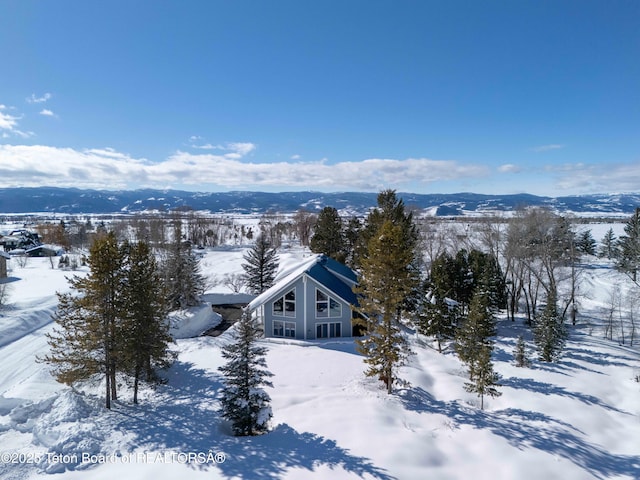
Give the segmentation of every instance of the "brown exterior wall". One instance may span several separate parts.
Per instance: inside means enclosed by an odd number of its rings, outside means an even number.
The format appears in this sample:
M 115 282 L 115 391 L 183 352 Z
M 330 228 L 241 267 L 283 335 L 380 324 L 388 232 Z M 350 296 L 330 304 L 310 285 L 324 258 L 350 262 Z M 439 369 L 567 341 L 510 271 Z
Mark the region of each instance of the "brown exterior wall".
M 0 278 L 4 278 L 7 277 L 7 259 L 2 256 L 0 256 Z

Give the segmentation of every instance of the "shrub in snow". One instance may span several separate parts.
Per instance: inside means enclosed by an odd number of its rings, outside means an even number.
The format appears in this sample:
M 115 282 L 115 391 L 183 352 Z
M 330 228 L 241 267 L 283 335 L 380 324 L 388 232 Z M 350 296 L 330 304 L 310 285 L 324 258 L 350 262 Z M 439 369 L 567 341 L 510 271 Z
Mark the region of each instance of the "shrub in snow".
M 526 349 L 526 345 L 524 339 L 522 335 L 520 335 L 517 341 L 514 353 L 514 357 L 517 367 L 527 367 L 530 365 L 530 361 L 527 355 Z

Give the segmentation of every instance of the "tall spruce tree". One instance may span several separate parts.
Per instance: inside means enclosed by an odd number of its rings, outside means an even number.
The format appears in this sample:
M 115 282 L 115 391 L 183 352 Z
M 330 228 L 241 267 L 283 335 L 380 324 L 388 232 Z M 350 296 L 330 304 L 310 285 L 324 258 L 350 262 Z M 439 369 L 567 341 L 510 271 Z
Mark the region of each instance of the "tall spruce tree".
M 342 221 L 338 212 L 334 207 L 327 206 L 322 209 L 313 228 L 313 234 L 310 241 L 310 247 L 312 252 L 317 253 L 323 253 L 332 258 L 340 262 L 344 262 L 346 257 L 345 250 L 345 240 Z
M 477 393 L 481 401 L 481 409 L 484 409 L 484 396 L 488 395 L 493 397 L 501 395 L 497 390 L 499 377 L 493 370 L 493 365 L 491 361 L 491 356 L 493 349 L 493 342 L 492 338 L 496 333 L 495 320 L 491 303 L 491 296 L 486 284 L 482 283 L 473 294 L 467 318 L 456 332 L 456 351 L 459 357 L 468 367 L 469 381 L 464 385 L 466 392 Z
M 490 353 L 493 347 L 492 337 L 496 334 L 495 320 L 493 313 L 490 307 L 490 299 L 489 294 L 480 287 L 473 295 L 468 315 L 456 332 L 456 342 L 455 346 L 456 352 L 461 361 L 471 367 L 477 362 L 483 349 L 488 348 Z
M 198 305 L 200 301 L 200 296 L 204 290 L 204 279 L 201 275 L 198 260 L 192 250 L 190 243 L 183 239 L 181 221 L 177 220 L 174 226 L 173 242 L 169 246 L 163 268 L 168 304 L 171 309 L 183 309 L 187 307 Z
M 624 228 L 625 234 L 619 238 L 619 253 L 617 263 L 617 268 L 621 271 L 629 275 L 633 283 L 637 281 L 638 270 L 640 270 L 640 208 L 637 208 L 633 216 L 629 219 Z
M 257 435 L 267 431 L 272 414 L 269 396 L 263 387 L 272 387 L 272 383 L 268 379 L 272 374 L 267 370 L 265 356 L 268 349 L 256 343 L 261 335 L 249 312 L 245 311 L 240 320 L 236 323 L 233 342 L 223 347 L 221 356 L 229 361 L 218 369 L 224 376 L 224 386 L 222 392 L 221 404 L 222 416 L 232 423 L 232 429 L 235 435 L 242 436 Z
M 609 259 L 614 259 L 617 255 L 617 239 L 613 230 L 613 228 L 610 228 L 605 235 L 601 241 L 600 255 Z
M 377 233 L 369 241 L 367 255 L 362 260 L 360 284 L 354 289 L 360 297 L 358 312 L 364 316 L 368 335 L 357 341 L 357 350 L 365 356 L 364 360 L 368 367 L 365 375 L 377 377 L 384 382 L 388 393 L 392 393 L 394 384 L 399 382 L 397 371 L 398 367 L 404 364 L 411 352 L 407 341 L 401 330 L 401 326 L 396 314 L 412 287 L 413 272 L 411 266 L 413 252 L 403 247 L 403 230 L 401 225 L 395 225 L 390 221 L 385 221 Z
M 77 380 L 86 379 L 97 373 L 104 375 L 105 381 L 105 407 L 111 409 L 111 400 L 117 399 L 116 367 L 121 362 L 121 351 L 118 342 L 118 332 L 122 322 L 122 287 L 124 258 L 113 231 L 96 238 L 91 248 L 88 262 L 91 271 L 85 278 L 73 277 L 70 281 L 72 293 L 58 293 L 59 306 L 54 318 L 57 327 L 47 337 L 51 352 L 41 359 L 53 367 L 53 372 L 57 380 L 70 385 Z
M 273 248 L 265 235 L 260 234 L 256 240 L 254 246 L 242 256 L 246 262 L 241 265 L 245 272 L 246 284 L 251 293 L 258 295 L 268 289 L 273 285 L 279 264 L 278 259 L 277 250 Z
M 119 332 L 124 368 L 134 376 L 133 404 L 138 404 L 139 383 L 142 378 L 148 382 L 159 381 L 155 370 L 167 368 L 175 358 L 169 347 L 173 340 L 169 333 L 169 325 L 166 319 L 167 311 L 166 296 L 161 274 L 155 258 L 148 244 L 144 242 L 133 244 L 126 243 L 123 247 L 126 260 L 123 288 L 123 323 Z
M 403 200 L 397 197 L 395 190 L 387 189 L 379 193 L 377 197 L 377 207 L 372 210 L 367 217 L 364 227 L 361 231 L 362 240 L 360 244 L 362 251 L 357 254 L 358 261 L 361 267 L 370 253 L 369 243 L 375 240 L 385 223 L 389 223 L 398 229 L 394 251 L 403 258 L 406 263 L 406 274 L 399 280 L 406 283 L 401 287 L 404 293 L 402 301 L 397 305 L 396 316 L 399 322 L 403 311 L 414 312 L 419 302 L 420 288 L 420 272 L 419 232 L 414 222 L 412 212 L 407 211 Z
M 539 359 L 545 362 L 554 362 L 559 358 L 563 350 L 567 336 L 567 330 L 557 309 L 556 295 L 552 294 L 547 297 L 545 306 L 542 312 L 536 317 L 533 330 L 535 343 L 537 347 Z

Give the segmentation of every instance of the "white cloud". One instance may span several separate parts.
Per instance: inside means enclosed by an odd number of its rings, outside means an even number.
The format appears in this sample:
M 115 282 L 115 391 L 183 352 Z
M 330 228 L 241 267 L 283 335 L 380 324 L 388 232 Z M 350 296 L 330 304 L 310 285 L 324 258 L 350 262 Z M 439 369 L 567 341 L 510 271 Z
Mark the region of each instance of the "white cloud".
M 580 193 L 633 192 L 637 191 L 640 184 L 640 162 L 629 163 L 583 164 L 585 163 L 567 164 L 550 170 L 556 177 L 556 185 L 564 190 Z
M 301 155 L 297 154 L 295 154 L 290 157 L 291 160 L 300 160 L 302 158 Z
M 498 167 L 498 171 L 501 173 L 518 173 L 522 171 L 522 167 L 512 164 L 505 164 Z
M 56 114 L 52 111 L 48 109 L 43 109 L 38 113 L 41 115 L 45 116 L 56 117 Z
M 39 97 L 34 93 L 31 94 L 31 96 L 26 98 L 27 103 L 44 103 L 48 101 L 53 96 L 48 92 L 43 94 L 43 95 Z
M 423 185 L 433 182 L 485 176 L 488 172 L 486 167 L 474 165 L 462 165 L 454 161 L 423 159 L 370 159 L 332 164 L 325 161 L 260 163 L 246 161 L 245 157 L 256 149 L 253 143 L 229 143 L 225 152 L 218 154 L 207 153 L 195 154 L 179 151 L 160 162 L 138 159 L 112 149 L 94 149 L 80 150 L 34 145 L 0 145 L 0 177 L 6 186 L 78 186 L 103 189 L 171 186 L 209 189 L 213 186 L 232 188 L 323 188 L 372 191 L 382 188 L 398 188 L 411 185 Z
M 565 148 L 565 145 L 559 144 L 550 144 L 546 145 L 542 145 L 532 148 L 532 151 L 537 152 L 537 153 L 550 151 Z
M 35 133 L 31 131 L 23 131 L 17 128 L 18 126 L 18 121 L 22 118 L 10 114 L 5 111 L 10 109 L 10 108 L 0 103 L 0 129 L 2 138 L 9 138 L 13 136 L 16 136 L 24 139 L 29 138 L 35 135 Z
M 17 125 L 17 121 L 19 118 L 4 112 L 8 109 L 4 104 L 0 104 L 0 129 L 8 131 L 12 131 Z

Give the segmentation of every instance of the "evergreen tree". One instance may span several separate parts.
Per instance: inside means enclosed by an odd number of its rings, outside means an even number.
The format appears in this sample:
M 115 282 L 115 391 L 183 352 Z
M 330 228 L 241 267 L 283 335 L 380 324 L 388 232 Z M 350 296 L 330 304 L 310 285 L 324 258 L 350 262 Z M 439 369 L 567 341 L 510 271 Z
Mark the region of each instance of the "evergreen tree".
M 256 294 L 262 293 L 273 285 L 277 270 L 279 265 L 278 261 L 277 250 L 271 247 L 269 240 L 261 233 L 256 240 L 254 245 L 243 257 L 246 262 L 241 265 L 245 272 L 246 283 L 251 293 Z
M 201 275 L 198 260 L 193 253 L 190 244 L 183 239 L 181 223 L 178 219 L 174 227 L 174 235 L 173 242 L 169 247 L 166 259 L 163 266 L 168 303 L 171 309 L 183 309 L 187 307 L 198 305 L 200 301 L 200 296 L 204 290 L 204 279 Z
M 580 234 L 577 243 L 577 247 L 578 251 L 584 254 L 589 255 L 596 255 L 596 242 L 592 235 L 591 230 L 586 230 Z
M 313 228 L 313 234 L 310 241 L 310 247 L 312 252 L 317 253 L 323 253 L 332 258 L 340 262 L 344 262 L 346 257 L 345 250 L 345 242 L 342 221 L 337 210 L 333 207 L 324 207 L 319 214 L 316 222 Z
M 231 422 L 234 434 L 241 436 L 256 435 L 267 431 L 269 421 L 272 415 L 269 396 L 262 387 L 272 387 L 271 382 L 267 379 L 273 375 L 266 370 L 266 363 L 265 356 L 268 350 L 263 346 L 257 345 L 257 341 L 261 334 L 254 323 L 249 312 L 245 311 L 240 320 L 236 323 L 233 342 L 223 347 L 222 356 L 229 361 L 219 369 L 224 376 L 224 386 L 221 399 L 222 411 L 222 416 Z
M 491 338 L 496 335 L 495 319 L 490 305 L 488 293 L 479 288 L 472 298 L 468 316 L 462 323 L 456 332 L 456 341 L 455 348 L 460 360 L 471 368 L 478 360 L 482 350 L 486 348 L 491 352 L 493 345 Z
M 517 367 L 528 367 L 530 363 L 527 353 L 526 348 L 526 344 L 522 335 L 520 335 L 517 341 L 514 352 L 514 357 Z
M 169 325 L 166 320 L 167 308 L 165 301 L 165 293 L 160 272 L 154 255 L 146 241 L 131 245 L 127 243 L 122 247 L 127 256 L 123 289 L 123 301 L 124 319 L 122 327 L 119 331 L 124 367 L 134 378 L 133 404 L 138 404 L 138 392 L 140 380 L 157 381 L 156 369 L 167 368 L 175 357 L 168 347 L 173 340 L 169 333 Z
M 474 273 L 471 268 L 469 254 L 466 249 L 462 249 L 457 252 L 452 264 L 453 292 L 455 300 L 460 303 L 462 311 L 466 313 L 466 307 L 470 305 L 471 300 L 475 287 L 475 282 Z
M 442 342 L 454 338 L 455 326 L 458 320 L 458 310 L 457 306 L 450 306 L 443 298 L 434 296 L 430 299 L 426 300 L 418 317 L 418 330 L 421 334 L 434 337 L 436 339 L 438 347 L 438 352 L 442 353 Z
M 619 253 L 617 265 L 619 270 L 629 275 L 634 283 L 637 281 L 637 273 L 640 268 L 640 208 L 637 208 L 634 214 L 624 227 L 625 235 L 621 236 L 619 240 Z
M 489 296 L 489 307 L 494 311 L 506 308 L 507 299 L 506 290 L 506 282 L 498 261 L 494 255 L 484 253 L 474 249 L 469 254 L 468 264 L 471 271 L 473 280 L 472 283 L 473 293 L 481 284 Z
M 612 227 L 610 228 L 605 235 L 601 241 L 602 245 L 600 251 L 600 255 L 609 259 L 616 258 L 617 254 L 617 240 Z
M 370 212 L 366 220 L 365 225 L 361 232 L 362 239 L 361 244 L 362 251 L 358 254 L 359 263 L 362 266 L 370 252 L 370 243 L 377 240 L 378 235 L 386 222 L 397 228 L 396 243 L 393 247 L 394 251 L 406 262 L 405 273 L 400 280 L 406 283 L 401 287 L 404 293 L 403 299 L 397 306 L 396 317 L 399 322 L 402 311 L 412 312 L 416 310 L 420 284 L 419 272 L 420 254 L 418 249 L 420 236 L 411 212 L 407 212 L 403 200 L 397 198 L 395 191 L 389 189 L 379 193 L 377 199 L 377 207 Z
M 116 366 L 119 365 L 121 352 L 117 340 L 122 318 L 122 287 L 123 257 L 114 233 L 111 232 L 97 237 L 90 250 L 89 264 L 90 274 L 84 278 L 74 277 L 70 280 L 71 289 L 77 293 L 58 293 L 59 306 L 54 318 L 57 327 L 51 334 L 47 334 L 50 353 L 41 359 L 51 365 L 57 380 L 70 385 L 77 380 L 86 379 L 97 373 L 103 374 L 105 378 L 105 406 L 110 409 L 112 400 L 117 399 Z
M 567 335 L 566 327 L 562 321 L 557 309 L 556 297 L 553 294 L 548 296 L 546 305 L 541 314 L 535 319 L 534 330 L 534 339 L 538 350 L 539 360 L 547 362 L 554 362 L 560 357 L 566 341 Z
M 469 373 L 470 381 L 464 384 L 465 390 L 470 393 L 476 393 L 480 399 L 481 403 L 481 409 L 484 409 L 484 396 L 496 397 L 502 394 L 495 388 L 501 386 L 499 383 L 500 376 L 493 370 L 493 364 L 491 361 L 491 356 L 492 348 L 485 345 L 478 350 L 477 357 L 469 366 Z
M 363 228 L 360 219 L 354 216 L 347 221 L 344 230 L 344 240 L 345 264 L 354 269 L 359 265 L 360 259 L 359 255 L 363 250 L 360 244 L 363 242 L 362 229 Z
M 403 228 L 387 220 L 369 242 L 367 255 L 362 261 L 360 284 L 354 289 L 360 296 L 358 311 L 366 318 L 365 325 L 369 334 L 362 339 L 357 340 L 357 350 L 365 356 L 364 360 L 368 367 L 365 375 L 377 377 L 384 382 L 388 393 L 392 392 L 394 383 L 398 383 L 397 368 L 404 364 L 410 352 L 407 340 L 402 333 L 396 314 L 410 291 L 413 273 L 411 269 L 412 252 L 402 246 Z
M 455 260 L 447 252 L 443 252 L 433 260 L 430 267 L 429 280 L 429 284 L 435 296 L 439 298 L 450 298 L 457 301 L 454 290 L 455 278 L 457 274 L 457 266 Z

